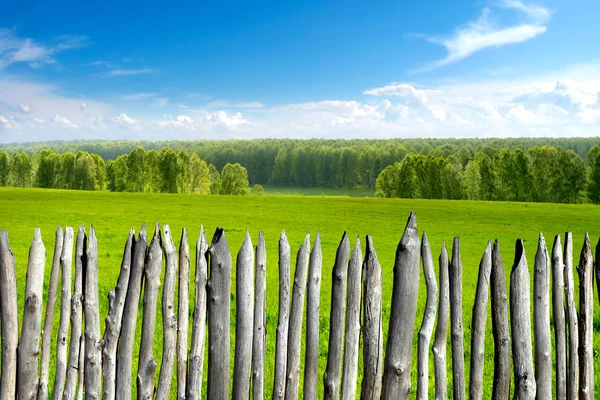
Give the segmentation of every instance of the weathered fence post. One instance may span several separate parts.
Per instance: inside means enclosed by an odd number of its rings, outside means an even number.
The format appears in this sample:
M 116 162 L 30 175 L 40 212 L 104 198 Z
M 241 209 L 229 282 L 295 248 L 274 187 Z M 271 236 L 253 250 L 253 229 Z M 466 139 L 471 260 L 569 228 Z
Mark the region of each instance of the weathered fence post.
M 16 266 L 14 256 L 10 248 L 8 238 L 8 232 L 4 230 L 0 232 L 0 315 L 2 343 L 2 363 L 0 385 L 0 398 L 5 399 L 14 399 L 16 394 L 17 360 L 18 334 L 19 330 L 16 279 Z
M 133 356 L 133 350 L 139 305 L 147 246 L 147 236 L 145 223 L 143 223 L 140 229 L 137 240 L 134 245 L 132 263 L 125 301 L 119 343 L 117 370 L 116 400 L 130 400 L 132 387 Z
M 511 358 L 511 347 L 508 317 L 508 300 L 506 286 L 506 278 L 498 241 L 496 239 L 492 252 L 492 267 L 490 280 L 491 291 L 492 328 L 494 340 L 494 372 L 492 396 L 493 399 L 508 399 L 510 394 L 510 378 L 511 369 L 510 364 Z
M 449 317 L 449 282 L 448 255 L 445 242 L 444 243 L 439 258 L 439 295 L 437 324 L 436 329 L 433 348 L 435 377 L 435 399 L 447 399 L 447 340 Z
M 51 353 L 51 340 L 53 332 L 53 326 L 56 302 L 58 293 L 57 289 L 60 272 L 60 261 L 62 254 L 64 235 L 61 227 L 59 226 L 56 231 L 55 245 L 48 293 L 44 323 L 42 334 L 41 365 L 40 370 L 40 380 L 37 398 L 40 400 L 47 400 L 49 395 L 48 391 L 49 381 L 49 368 Z
M 199 400 L 200 398 L 203 375 L 203 370 L 204 350 L 206 326 L 207 302 L 207 283 L 208 263 L 207 256 L 208 244 L 203 225 L 201 226 L 199 236 L 197 240 L 196 247 L 195 278 L 194 276 L 195 293 L 191 344 L 189 360 L 189 370 L 186 385 L 186 394 L 187 400 Z
M 101 346 L 99 309 L 98 298 L 98 249 L 97 240 L 93 224 L 90 228 L 88 247 L 86 254 L 86 260 L 84 272 L 85 280 L 85 293 L 84 306 L 85 324 L 85 372 L 84 376 L 85 392 L 85 398 L 91 400 L 98 400 L 101 396 L 101 367 L 102 363 Z
M 598 294 L 599 302 L 600 300 L 600 238 L 596 245 L 595 254 L 595 267 L 596 279 L 596 283 Z
M 266 250 L 263 232 L 260 230 L 256 247 L 255 278 L 254 324 L 253 333 L 252 362 L 253 377 L 252 382 L 252 396 L 253 400 L 264 400 L 264 375 L 266 344 Z
M 87 246 L 87 239 L 84 225 L 80 225 L 76 241 L 75 274 L 73 289 L 73 295 L 71 299 L 71 334 L 69 348 L 69 353 L 68 366 L 63 397 L 64 400 L 72 400 L 76 398 L 78 382 L 80 387 L 84 386 L 84 379 L 78 379 L 79 376 L 83 376 L 82 373 L 85 364 L 79 369 L 80 359 L 84 361 L 84 354 L 80 353 L 81 341 L 85 340 L 84 334 L 82 336 L 83 307 L 84 264 L 86 259 L 85 250 Z M 52 397 L 56 400 L 58 397 Z
M 178 310 L 177 343 L 177 396 L 178 400 L 182 400 L 186 399 L 186 387 L 188 363 L 188 340 L 189 318 L 189 292 L 190 270 L 190 257 L 187 233 L 185 226 L 181 235 L 179 251 L 178 299 Z
M 116 382 L 117 351 L 122 322 L 123 312 L 129 281 L 132 256 L 132 251 L 135 240 L 134 228 L 131 228 L 124 249 L 119 275 L 116 286 L 108 295 L 109 310 L 105 322 L 103 357 L 102 372 L 103 370 L 103 400 L 115 400 Z
M 593 283 L 594 268 L 592 251 L 588 234 L 586 232 L 579 264 L 577 268 L 579 276 L 579 330 L 580 384 L 580 391 L 579 396 L 580 400 L 590 400 L 594 399 L 594 371 L 593 338 L 593 304 L 594 300 Z
M 290 291 L 290 247 L 284 230 L 282 231 L 278 245 L 279 253 L 279 298 L 278 325 L 276 331 L 276 343 L 275 366 L 273 390 L 273 399 L 279 400 L 284 399 L 286 380 L 288 331 L 289 325 Z
M 540 232 L 534 267 L 534 325 L 535 361 L 536 397 L 539 399 L 548 399 L 552 398 L 552 365 L 551 350 L 550 327 L 550 310 L 549 289 L 550 283 L 549 258 L 544 237 Z
M 346 315 L 346 331 L 344 350 L 344 362 L 342 382 L 342 400 L 354 400 L 356 396 L 359 351 L 361 298 L 362 290 L 361 286 L 362 280 L 362 256 L 360 240 L 357 237 L 348 267 L 348 283 Z
M 423 233 L 421 244 L 421 256 L 426 287 L 427 294 L 424 314 L 421 326 L 418 335 L 418 356 L 417 399 L 422 400 L 428 399 L 429 381 L 429 347 L 434 326 L 438 302 L 438 289 L 436 281 L 433 259 L 429 242 L 425 233 Z
M 27 274 L 21 336 L 18 348 L 18 358 L 17 365 L 18 369 L 17 382 L 19 399 L 32 399 L 36 397 L 39 383 L 38 378 L 38 366 L 39 344 L 43 303 L 43 287 L 46 252 L 42 239 L 40 229 L 36 227 L 32 245 L 30 246 Z
M 320 293 L 322 264 L 322 258 L 320 238 L 320 234 L 317 233 L 310 256 L 307 285 L 306 340 L 303 397 L 308 400 L 317 400 L 317 394 L 318 368 L 319 348 Z
M 336 256 L 335 264 L 332 271 L 332 289 L 331 300 L 329 341 L 327 359 L 327 364 L 323 379 L 324 385 L 324 399 L 329 400 L 337 400 L 339 397 L 341 382 L 341 373 L 343 350 L 344 327 L 348 263 L 350 254 L 350 245 L 345 231 L 337 251 Z
M 575 291 L 573 271 L 573 253 L 572 232 L 565 232 L 564 254 L 566 290 L 566 312 L 568 332 L 569 350 L 568 354 L 569 358 L 567 381 L 567 400 L 575 400 L 579 398 L 579 333 L 577 312 L 575 304 Z
M 61 399 L 63 395 L 64 389 L 67 366 L 67 344 L 69 332 L 70 315 L 71 307 L 71 287 L 72 281 L 71 277 L 72 271 L 73 229 L 70 227 L 66 227 L 64 238 L 63 253 L 60 261 L 62 265 L 61 303 L 60 322 L 56 347 L 56 365 L 53 398 Z
M 487 315 L 488 292 L 492 263 L 492 245 L 489 240 L 480 262 L 476 292 L 472 314 L 471 343 L 470 378 L 469 391 L 469 399 L 483 399 L 484 348 L 485 342 L 485 330 Z
M 510 303 L 512 338 L 514 371 L 515 379 L 514 400 L 531 400 L 535 399 L 536 391 L 536 384 L 533 367 L 532 352 L 531 329 L 530 300 L 530 277 L 522 239 L 518 239 L 516 245 L 515 260 L 511 274 L 510 285 Z
M 229 396 L 230 358 L 230 304 L 232 259 L 225 233 L 222 228 L 217 228 L 214 235 L 208 252 L 210 256 L 210 278 L 207 285 L 208 322 L 208 347 L 209 351 L 208 358 L 208 384 L 207 397 L 212 400 L 227 400 Z
M 401 399 L 408 398 L 411 391 L 411 382 L 410 378 L 411 370 L 412 347 L 418 295 L 420 262 L 420 246 L 415 212 L 411 212 L 407 222 L 406 227 L 397 249 L 394 270 L 394 279 L 386 355 L 382 391 L 382 400 Z
M 465 376 L 464 359 L 465 355 L 464 348 L 464 335 L 462 309 L 462 264 L 460 252 L 460 238 L 455 236 L 452 251 L 452 257 L 449 270 L 450 296 L 451 337 L 452 351 L 453 392 L 453 398 L 456 400 L 465 400 Z
M 562 256 L 562 247 L 560 239 L 560 235 L 556 235 L 553 245 L 552 254 L 552 295 L 556 356 L 556 399 L 566 399 L 566 380 L 567 362 L 566 339 L 565 313 L 564 296 L 564 264 Z
M 299 386 L 301 339 L 304 306 L 307 281 L 307 274 L 309 262 L 310 242 L 310 235 L 307 234 L 297 254 L 292 297 L 292 302 L 289 320 L 288 341 L 285 392 L 285 400 L 297 400 L 298 396 Z
M 161 284 L 160 279 L 162 263 L 162 241 L 159 223 L 156 223 L 154 235 L 147 255 L 144 273 L 144 287 L 143 314 L 137 380 L 137 399 L 150 400 L 154 397 L 155 386 L 154 384 L 157 361 L 153 356 L 153 349 L 155 337 L 155 332 L 158 294 Z M 86 342 L 86 352 L 88 345 Z
M 363 378 L 361 386 L 361 400 L 379 400 L 381 392 L 383 365 L 382 311 L 382 273 L 373 244 L 372 237 L 367 235 L 366 240 L 366 250 L 365 259 L 363 264 L 364 276 L 363 319 Z
M 173 241 L 171 230 L 169 225 L 164 225 L 164 241 L 163 248 L 166 262 L 162 298 L 163 343 L 161 367 L 159 377 L 159 381 L 156 396 L 156 400 L 167 400 L 169 397 L 172 381 L 175 359 L 177 351 L 177 317 L 175 313 L 175 289 L 177 278 L 177 250 Z
M 251 239 L 247 230 L 246 236 L 237 256 L 236 267 L 236 329 L 235 352 L 233 386 L 232 400 L 239 400 L 248 399 L 250 395 L 250 382 L 252 362 L 253 329 L 254 321 L 254 256 L 254 251 Z
M 85 367 L 85 336 L 81 335 L 79 340 L 78 353 L 79 355 L 77 371 L 78 375 L 78 379 L 80 383 L 77 389 L 77 400 L 83 400 L 84 390 L 84 386 L 83 381 L 84 383 Z

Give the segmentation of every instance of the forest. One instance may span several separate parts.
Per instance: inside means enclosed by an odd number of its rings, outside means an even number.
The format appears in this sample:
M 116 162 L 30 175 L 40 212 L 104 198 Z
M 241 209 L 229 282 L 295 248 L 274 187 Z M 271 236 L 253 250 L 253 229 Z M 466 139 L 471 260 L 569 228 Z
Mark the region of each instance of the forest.
M 214 194 L 262 194 L 262 186 L 370 188 L 380 197 L 554 202 L 565 203 L 600 202 L 600 149 L 598 138 L 515 138 L 511 139 L 460 139 L 312 140 L 270 139 L 253 140 L 136 142 L 124 141 L 84 141 L 11 144 L 0 145 L 0 186 L 55 188 L 65 189 Z

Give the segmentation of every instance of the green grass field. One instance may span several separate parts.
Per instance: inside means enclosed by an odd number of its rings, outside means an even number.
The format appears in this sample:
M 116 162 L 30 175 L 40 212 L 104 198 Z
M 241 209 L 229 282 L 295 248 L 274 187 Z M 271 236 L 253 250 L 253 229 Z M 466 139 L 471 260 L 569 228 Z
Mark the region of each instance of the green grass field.
M 289 187 L 269 186 L 265 186 L 265 195 L 274 196 L 332 196 L 355 197 L 375 197 L 375 189 L 357 188 L 350 189 L 338 188 L 323 188 L 315 187 L 305 188 Z
M 416 211 L 419 233 L 427 233 L 436 260 L 444 240 L 450 247 L 454 236 L 460 236 L 463 265 L 463 310 L 465 334 L 465 367 L 469 365 L 471 315 L 479 262 L 488 240 L 499 239 L 507 274 L 509 274 L 513 259 L 515 240 L 519 237 L 524 239 L 531 274 L 539 232 L 543 233 L 550 248 L 556 234 L 572 231 L 574 236 L 574 265 L 578 261 L 585 231 L 589 232 L 594 248 L 600 234 L 600 207 L 589 205 L 575 205 L 394 199 L 305 196 L 249 196 L 243 197 L 60 191 L 50 190 L 1 188 L 0 193 L 0 229 L 8 230 L 10 243 L 17 261 L 17 278 L 20 308 L 23 303 L 28 249 L 36 226 L 41 228 L 47 251 L 46 288 L 48 283 L 54 243 L 54 233 L 57 225 L 77 227 L 82 223 L 95 226 L 99 248 L 99 274 L 102 322 L 107 312 L 107 294 L 116 284 L 124 244 L 130 227 L 135 227 L 137 233 L 142 222 L 148 223 L 150 238 L 154 221 L 170 225 L 178 247 L 181 227 L 187 227 L 191 246 L 193 250 L 200 225 L 204 224 L 209 240 L 217 226 L 224 227 L 234 260 L 247 228 L 255 244 L 259 230 L 264 231 L 267 249 L 267 342 L 266 393 L 270 396 L 272 384 L 277 319 L 278 279 L 277 246 L 281 230 L 285 228 L 293 253 L 292 271 L 293 275 L 295 256 L 306 233 L 311 233 L 311 244 L 317 231 L 321 234 L 323 257 L 323 276 L 321 290 L 321 325 L 319 375 L 323 374 L 326 363 L 330 303 L 331 273 L 337 246 L 344 231 L 348 231 L 352 243 L 359 234 L 364 252 L 364 235 L 371 234 L 383 271 L 383 290 L 384 336 L 387 330 L 392 288 L 394 255 L 410 210 Z M 490 398 L 493 373 L 493 337 L 488 303 L 484 384 L 484 398 Z M 416 330 L 420 327 L 425 301 L 424 280 L 421 275 Z M 155 356 L 160 360 L 162 341 L 161 318 L 159 314 L 156 336 Z M 413 397 L 416 389 L 416 349 L 413 353 Z M 600 325 L 600 308 L 596 305 L 594 328 Z M 595 334 L 595 349 L 600 347 L 600 335 Z M 323 384 L 320 378 L 319 391 L 322 398 Z M 430 370 L 433 377 L 433 361 L 430 357 Z M 452 349 L 448 346 L 449 368 Z M 232 309 L 232 335 L 235 320 Z M 196 257 L 192 253 L 192 267 Z M 236 302 L 232 294 L 232 306 Z M 58 308 L 55 331 L 58 324 Z M 433 378 L 429 386 L 433 390 Z

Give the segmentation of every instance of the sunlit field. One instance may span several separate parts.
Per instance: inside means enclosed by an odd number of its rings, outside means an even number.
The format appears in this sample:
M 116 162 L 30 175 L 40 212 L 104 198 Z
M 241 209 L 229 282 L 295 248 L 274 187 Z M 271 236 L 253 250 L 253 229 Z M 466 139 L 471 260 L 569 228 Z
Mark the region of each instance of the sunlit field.
M 270 398 L 273 377 L 278 304 L 278 241 L 281 231 L 285 229 L 292 251 L 292 273 L 293 277 L 295 256 L 306 234 L 310 233 L 312 243 L 317 232 L 321 234 L 323 257 L 323 275 L 321 289 L 321 326 L 319 372 L 321 379 L 326 363 L 331 287 L 331 273 L 337 246 L 344 231 L 348 233 L 352 243 L 359 236 L 364 254 L 365 235 L 372 235 L 376 251 L 383 270 L 383 304 L 384 336 L 386 336 L 393 282 L 393 265 L 396 248 L 411 210 L 416 211 L 419 234 L 426 232 L 433 250 L 437 269 L 437 257 L 444 241 L 451 247 L 453 236 L 460 236 L 463 265 L 463 311 L 465 334 L 465 366 L 469 366 L 471 313 L 477 280 L 478 265 L 488 240 L 499 239 L 508 279 L 513 260 L 515 240 L 523 237 L 533 283 L 533 263 L 539 232 L 544 234 L 550 252 L 554 236 L 572 230 L 574 241 L 574 266 L 578 261 L 585 231 L 589 232 L 594 248 L 600 234 L 600 208 L 592 205 L 577 205 L 365 198 L 370 194 L 338 193 L 349 197 L 329 196 L 330 191 L 266 188 L 266 196 L 215 196 L 67 191 L 0 188 L 0 229 L 8 229 L 10 244 L 17 260 L 17 279 L 20 310 L 23 305 L 28 251 L 36 226 L 41 228 L 47 252 L 45 289 L 49 280 L 56 226 L 72 226 L 76 232 L 79 225 L 94 225 L 98 239 L 100 307 L 102 325 L 107 312 L 107 294 L 116 284 L 124 245 L 130 228 L 134 227 L 137 235 L 142 222 L 147 222 L 150 239 L 155 222 L 171 225 L 177 247 L 182 227 L 187 227 L 191 250 L 195 248 L 195 243 L 201 223 L 205 227 L 209 242 L 216 227 L 224 227 L 234 260 L 247 228 L 255 245 L 260 229 L 264 232 L 267 249 L 267 347 L 265 390 Z M 486 327 L 484 398 L 490 398 L 493 375 L 493 336 L 488 302 L 488 319 Z M 425 283 L 421 273 L 417 318 L 415 332 L 419 329 L 425 303 Z M 160 361 L 162 342 L 162 325 L 159 316 L 155 340 L 155 357 Z M 415 335 L 412 367 L 413 397 L 416 390 L 416 339 Z M 235 329 L 235 284 L 232 285 L 232 336 Z M 600 308 L 596 304 L 594 330 L 600 326 Z M 600 335 L 595 334 L 594 347 L 600 346 Z M 448 350 L 449 374 L 451 366 L 451 348 L 449 343 Z M 322 399 L 323 383 L 319 379 L 319 395 Z M 58 327 L 59 308 L 57 306 L 55 332 Z M 435 381 L 430 378 L 430 396 Z M 431 356 L 430 369 L 433 378 L 433 360 Z M 192 253 L 192 275 L 195 257 Z M 175 383 L 172 387 L 172 397 L 176 390 Z M 600 374 L 596 379 L 596 387 L 600 382 Z M 193 305 L 193 286 L 190 293 Z M 141 325 L 138 321 L 138 340 Z

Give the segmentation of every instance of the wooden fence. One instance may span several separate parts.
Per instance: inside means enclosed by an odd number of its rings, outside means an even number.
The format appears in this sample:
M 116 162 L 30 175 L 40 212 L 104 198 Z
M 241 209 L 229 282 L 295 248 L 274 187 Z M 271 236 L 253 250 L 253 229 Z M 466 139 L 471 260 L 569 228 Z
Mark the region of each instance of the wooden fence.
M 262 232 L 254 249 L 248 233 L 237 256 L 236 273 L 235 354 L 231 378 L 230 323 L 232 258 L 224 230 L 217 229 L 210 245 L 202 228 L 196 246 L 191 346 L 188 350 L 190 273 L 190 251 L 185 227 L 177 251 L 168 224 L 162 233 L 158 223 L 149 244 L 144 224 L 136 240 L 133 228 L 128 235 L 116 288 L 108 294 L 109 308 L 102 336 L 98 299 L 98 245 L 93 225 L 87 235 L 82 225 L 75 238 L 73 228 L 57 229 L 43 328 L 42 323 L 45 252 L 38 228 L 30 248 L 24 309 L 18 312 L 15 262 L 5 230 L 0 235 L 0 306 L 2 353 L 0 399 L 47 399 L 51 391 L 54 399 L 168 399 L 175 372 L 177 399 L 200 399 L 207 326 L 208 330 L 207 398 L 212 399 L 264 399 L 266 379 L 273 379 L 273 399 L 299 399 L 301 370 L 304 370 L 303 397 L 317 399 L 319 340 L 320 281 L 322 264 L 320 237 L 318 233 L 311 250 L 308 234 L 297 254 L 294 278 L 291 286 L 291 251 L 284 232 L 279 239 L 279 316 L 277 328 L 275 360 L 265 360 L 266 336 L 266 250 Z M 510 280 L 510 298 L 507 293 L 506 278 L 498 242 L 488 242 L 480 264 L 472 316 L 469 388 L 465 387 L 465 358 L 462 312 L 462 269 L 459 237 L 455 239 L 449 256 L 444 244 L 439 259 L 439 282 L 436 278 L 432 251 L 426 235 L 418 237 L 415 213 L 411 213 L 396 252 L 392 299 L 385 355 L 382 328 L 382 273 L 371 238 L 367 235 L 364 259 L 358 239 L 353 250 L 345 233 L 337 251 L 333 272 L 327 365 L 323 377 L 325 399 L 354 399 L 360 386 L 360 399 L 407 399 L 412 392 L 411 367 L 421 263 L 426 284 L 426 304 L 417 339 L 417 399 L 428 399 L 430 342 L 434 334 L 435 399 L 464 399 L 468 390 L 470 400 L 483 398 L 484 339 L 488 298 L 491 298 L 494 356 L 493 399 L 509 399 L 511 384 L 511 356 L 514 375 L 514 399 L 594 399 L 592 332 L 594 261 L 587 233 L 579 262 L 579 313 L 575 303 L 571 234 L 566 232 L 564 247 L 556 236 L 550 257 L 541 234 L 533 268 L 533 321 L 530 312 L 530 276 L 522 241 L 518 240 Z M 153 350 L 163 263 L 165 267 L 162 294 L 163 350 L 159 372 Z M 135 331 L 143 285 L 142 323 L 138 357 L 134 357 Z M 60 277 L 61 282 L 59 337 L 51 338 Z M 448 323 L 451 331 L 452 393 L 448 393 L 447 360 Z M 363 371 L 358 381 L 359 341 L 362 334 Z M 136 396 L 132 392 L 134 358 L 138 358 Z M 554 322 L 555 348 L 551 349 L 550 300 Z M 264 376 L 266 362 L 275 362 L 274 376 Z M 305 358 L 301 365 L 301 332 L 305 332 Z M 49 372 L 52 350 L 56 358 L 56 370 Z M 600 263 L 595 263 L 600 297 Z M 55 377 L 52 391 L 48 388 L 51 373 Z M 302 327 L 306 302 L 306 328 Z M 23 317 L 19 339 L 19 316 Z M 600 260 L 600 242 L 595 259 Z M 72 280 L 72 259 L 76 264 Z

